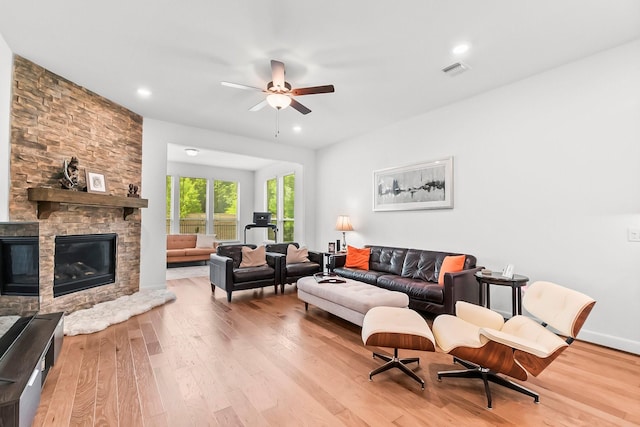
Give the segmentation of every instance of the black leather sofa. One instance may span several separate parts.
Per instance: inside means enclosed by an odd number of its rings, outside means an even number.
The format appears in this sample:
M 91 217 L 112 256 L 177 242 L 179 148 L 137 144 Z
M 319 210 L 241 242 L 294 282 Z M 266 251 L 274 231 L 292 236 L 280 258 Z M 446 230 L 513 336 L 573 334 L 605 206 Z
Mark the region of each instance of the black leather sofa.
M 409 296 L 409 308 L 436 314 L 455 314 L 455 303 L 460 300 L 479 304 L 479 287 L 474 275 L 482 267 L 476 267 L 476 258 L 471 255 L 466 255 L 464 269 L 459 272 L 445 274 L 443 287 L 437 283 L 441 265 L 446 255 L 462 255 L 460 254 L 425 250 L 366 245 L 371 251 L 369 263 L 369 270 L 364 270 L 344 267 L 346 256 L 336 256 L 334 272 L 343 277 L 349 278 L 390 290 L 404 292 Z
M 279 264 L 280 268 L 278 275 L 278 282 L 281 286 L 281 291 L 284 293 L 285 284 L 296 283 L 298 279 L 306 276 L 310 276 L 318 272 L 322 272 L 323 257 L 322 253 L 312 251 L 308 251 L 309 262 L 296 263 L 286 264 L 286 258 L 287 250 L 289 243 L 299 249 L 299 244 L 295 242 L 266 244 L 266 252 L 273 256 L 279 256 L 281 260 Z
M 267 253 L 266 256 L 267 265 L 259 267 L 249 267 L 241 268 L 239 267 L 242 260 L 242 247 L 245 246 L 255 249 L 257 245 L 246 244 L 242 245 L 226 245 L 218 246 L 217 253 L 210 255 L 210 280 L 212 292 L 215 293 L 216 286 L 226 291 L 227 295 L 227 300 L 231 303 L 232 293 L 235 290 L 253 289 L 273 285 L 277 295 L 277 286 L 279 282 L 280 262 L 284 262 L 284 259 L 277 255 Z

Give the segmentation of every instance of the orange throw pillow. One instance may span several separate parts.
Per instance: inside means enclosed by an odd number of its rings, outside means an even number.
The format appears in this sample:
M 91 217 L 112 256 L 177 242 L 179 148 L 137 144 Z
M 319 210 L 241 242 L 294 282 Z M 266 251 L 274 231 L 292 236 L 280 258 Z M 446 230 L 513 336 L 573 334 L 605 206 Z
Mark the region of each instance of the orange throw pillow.
M 460 255 L 456 256 L 446 256 L 443 261 L 442 265 L 440 269 L 438 280 L 438 284 L 444 285 L 444 277 L 445 273 L 461 271 L 463 269 L 466 257 L 465 255 Z
M 365 248 L 361 249 L 350 246 L 348 246 L 345 264 L 345 267 L 357 268 L 365 270 L 369 270 L 370 248 Z

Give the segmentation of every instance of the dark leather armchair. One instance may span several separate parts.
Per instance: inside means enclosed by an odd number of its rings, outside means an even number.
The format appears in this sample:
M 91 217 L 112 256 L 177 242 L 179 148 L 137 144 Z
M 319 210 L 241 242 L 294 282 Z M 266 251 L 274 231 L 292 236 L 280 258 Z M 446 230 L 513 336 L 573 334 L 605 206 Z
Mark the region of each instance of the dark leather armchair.
M 217 247 L 217 253 L 210 256 L 210 279 L 212 292 L 215 293 L 216 286 L 226 291 L 228 302 L 231 302 L 232 294 L 233 290 L 240 290 L 253 289 L 273 285 L 276 295 L 279 282 L 280 262 L 285 262 L 280 257 L 267 253 L 266 257 L 267 265 L 256 267 L 246 267 L 240 268 L 240 264 L 242 260 L 242 247 L 245 246 L 255 249 L 256 245 L 245 244 L 245 245 L 225 245 Z
M 323 254 L 318 252 L 308 251 L 310 262 L 295 263 L 287 264 L 286 259 L 287 249 L 289 244 L 293 245 L 298 249 L 300 244 L 293 242 L 284 243 L 270 244 L 266 245 L 266 252 L 274 256 L 279 256 L 281 260 L 280 264 L 279 279 L 281 286 L 281 291 L 284 293 L 285 284 L 296 283 L 298 279 L 315 274 L 322 271 L 323 258 Z

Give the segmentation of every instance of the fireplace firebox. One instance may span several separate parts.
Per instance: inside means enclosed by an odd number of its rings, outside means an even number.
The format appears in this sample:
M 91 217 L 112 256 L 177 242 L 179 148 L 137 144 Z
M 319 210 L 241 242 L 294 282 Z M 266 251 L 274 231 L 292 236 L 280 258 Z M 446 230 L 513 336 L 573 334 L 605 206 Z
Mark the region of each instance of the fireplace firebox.
M 53 291 L 54 297 L 60 296 L 87 289 L 108 284 L 115 283 L 117 234 L 92 234 L 88 235 L 55 236 L 54 275 L 54 282 Z
M 38 237 L 6 237 L 2 236 L 0 239 L 0 294 L 5 295 L 38 296 L 39 292 L 39 246 Z

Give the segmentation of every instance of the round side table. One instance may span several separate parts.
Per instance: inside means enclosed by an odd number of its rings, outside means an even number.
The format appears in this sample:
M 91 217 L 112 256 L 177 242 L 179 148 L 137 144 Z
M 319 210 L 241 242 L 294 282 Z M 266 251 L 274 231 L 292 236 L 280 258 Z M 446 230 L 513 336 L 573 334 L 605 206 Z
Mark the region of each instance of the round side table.
M 475 275 L 479 285 L 479 295 L 480 303 L 490 309 L 490 285 L 510 286 L 512 290 L 512 315 L 522 314 L 522 298 L 521 287 L 526 285 L 530 281 L 528 277 L 518 274 L 514 274 L 512 278 L 502 276 L 500 272 L 493 272 L 490 274 L 483 274 L 479 270 Z

